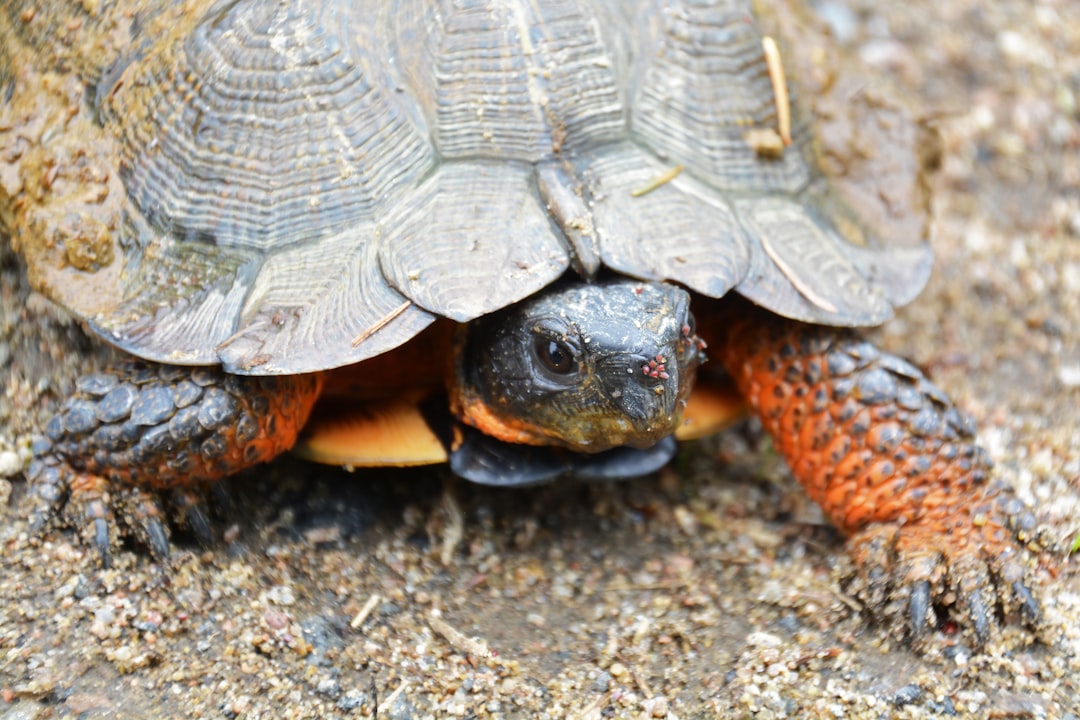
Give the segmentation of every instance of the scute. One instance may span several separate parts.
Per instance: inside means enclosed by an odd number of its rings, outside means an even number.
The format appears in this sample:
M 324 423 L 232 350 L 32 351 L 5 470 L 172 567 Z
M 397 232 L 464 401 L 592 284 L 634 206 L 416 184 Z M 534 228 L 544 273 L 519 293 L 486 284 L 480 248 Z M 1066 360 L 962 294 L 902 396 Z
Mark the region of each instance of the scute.
M 498 163 L 490 161 L 465 161 L 446 164 L 420 186 L 407 204 L 399 205 L 384 224 L 381 258 L 383 272 L 392 286 L 427 310 L 464 323 L 528 296 L 557 279 L 570 264 L 566 248 L 553 231 L 548 216 L 535 195 L 532 166 L 524 163 Z
M 114 311 L 90 317 L 90 327 L 111 343 L 131 353 L 175 364 L 213 364 L 218 360 L 216 347 L 231 335 L 231 326 L 221 320 L 238 314 L 258 273 L 261 262 L 260 254 L 245 248 L 217 247 L 201 243 L 184 242 L 165 237 L 143 247 L 132 242 L 124 259 L 122 297 Z M 138 218 L 129 217 L 120 234 L 128 238 L 148 231 L 132 227 Z
M 755 239 L 753 268 L 739 286 L 740 293 L 753 300 L 765 297 L 787 309 L 783 314 L 810 321 L 822 321 L 836 316 L 858 318 L 851 324 L 876 325 L 891 316 L 892 308 L 884 292 L 868 282 L 846 255 L 841 240 L 832 228 L 818 220 L 804 206 L 785 198 L 773 196 L 739 200 L 736 207 L 743 224 Z
M 465 322 L 530 296 L 569 271 L 593 278 L 605 268 L 638 278 L 671 281 L 715 298 L 734 290 L 783 316 L 843 326 L 879 323 L 915 295 L 926 281 L 931 257 L 921 234 L 919 178 L 910 119 L 890 106 L 874 124 L 874 102 L 861 107 L 869 144 L 897 145 L 883 174 L 845 164 L 838 129 L 821 145 L 812 137 L 807 105 L 841 83 L 821 82 L 800 98 L 792 82 L 792 143 L 775 157 L 765 157 L 747 133 L 778 128 L 779 109 L 750 2 L 737 0 L 409 0 L 369 4 L 344 0 L 120 1 L 82 25 L 69 21 L 81 11 L 47 0 L 23 29 L 15 6 L 0 17 L 10 103 L 0 105 L 0 128 L 34 124 L 10 107 L 68 118 L 62 95 L 41 93 L 42 79 L 75 67 L 87 97 L 74 120 L 49 121 L 79 131 L 63 138 L 68 157 L 93 157 L 105 201 L 80 199 L 81 205 L 0 193 L 0 218 L 22 233 L 21 250 L 40 289 L 67 305 L 109 341 L 146 358 L 177 363 L 222 364 L 234 373 L 273 374 L 315 371 L 363 360 L 407 342 L 439 315 Z M 95 264 L 65 265 L 63 243 L 36 231 L 43 213 L 63 217 L 97 201 L 107 242 Z M 880 196 L 903 214 L 868 213 L 891 228 L 881 241 L 844 202 L 869 205 Z M 46 140 L 0 129 L 0 149 L 17 158 L 34 156 L 23 145 Z M 861 184 L 854 192 L 837 192 L 818 169 L 823 159 L 831 170 Z M 66 27 L 64 42 L 51 42 L 49 28 Z M 799 51 L 810 43 L 797 37 L 781 45 Z M 107 43 L 100 62 L 88 49 Z
M 123 150 L 120 167 L 130 196 L 153 227 L 178 239 L 253 247 L 268 252 L 295 242 L 324 237 L 372 218 L 378 209 L 434 163 L 422 131 L 402 109 L 384 69 L 364 44 L 370 25 L 359 10 L 350 13 L 347 3 L 301 0 L 281 3 L 259 0 L 230 4 L 200 20 L 185 37 L 169 38 L 138 54 L 98 92 L 104 124 L 120 136 Z
M 763 58 L 761 32 L 752 22 L 749 3 L 736 0 L 706 2 L 665 0 L 644 4 L 633 26 L 637 32 L 632 91 L 632 133 L 659 156 L 682 165 L 719 191 L 735 193 L 795 193 L 810 181 L 811 135 L 806 122 L 796 122 L 792 130 L 792 144 L 779 159 L 763 160 L 744 136 L 750 128 L 777 128 L 777 113 L 771 80 Z
M 565 150 L 571 152 L 620 138 L 625 132 L 625 102 L 618 78 L 619 65 L 612 56 L 607 10 L 595 3 L 566 0 L 531 2 L 495 0 L 405 0 L 397 10 L 395 56 L 415 90 L 414 98 L 433 129 L 435 145 L 443 159 L 485 157 L 536 162 Z
M 328 368 L 364 360 L 397 347 L 433 322 L 435 318 L 389 286 L 379 269 L 376 243 L 361 241 L 373 231 L 364 227 L 313 243 L 294 247 L 271 256 L 263 267 L 242 311 L 239 332 L 218 347 L 221 361 L 231 372 L 264 374 L 297 372 L 293 369 L 320 366 Z M 336 348 L 335 357 L 328 361 L 325 348 Z
M 674 280 L 706 295 L 719 298 L 732 289 L 747 273 L 750 255 L 745 235 L 733 210 L 725 198 L 688 174 L 652 187 L 671 168 L 631 142 L 604 148 L 588 156 L 581 173 L 589 179 L 588 189 L 603 261 L 608 267 L 632 276 L 653 280 Z

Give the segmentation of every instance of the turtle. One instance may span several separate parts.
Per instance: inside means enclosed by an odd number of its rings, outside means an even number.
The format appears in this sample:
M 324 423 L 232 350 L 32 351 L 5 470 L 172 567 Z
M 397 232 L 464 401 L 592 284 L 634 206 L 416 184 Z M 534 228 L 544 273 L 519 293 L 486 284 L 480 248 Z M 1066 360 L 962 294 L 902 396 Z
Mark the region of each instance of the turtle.
M 733 0 L 403 0 L 371 4 L 326 0 L 144 0 L 73 4 L 8 2 L 1 13 L 0 216 L 35 288 L 83 321 L 91 334 L 137 358 L 83 378 L 36 442 L 28 475 L 31 525 L 41 533 L 63 518 L 79 527 L 107 564 L 119 533 L 131 533 L 164 560 L 172 521 L 212 539 L 201 494 L 220 479 L 297 447 L 307 457 L 354 466 L 448 462 L 453 473 L 480 483 L 523 486 L 564 476 L 619 478 L 650 473 L 670 461 L 677 439 L 709 434 L 729 419 L 731 387 L 759 420 L 796 477 L 848 540 L 856 567 L 855 592 L 903 635 L 920 638 L 945 609 L 980 643 L 1003 616 L 1036 627 L 1041 619 L 1033 571 L 1039 535 L 1034 515 L 994 473 L 971 420 L 913 364 L 876 348 L 857 331 L 883 323 L 924 288 L 933 261 L 926 235 L 926 170 L 935 153 L 927 130 L 884 94 L 828 65 L 828 40 L 798 7 Z M 340 435 L 367 442 L 341 449 Z

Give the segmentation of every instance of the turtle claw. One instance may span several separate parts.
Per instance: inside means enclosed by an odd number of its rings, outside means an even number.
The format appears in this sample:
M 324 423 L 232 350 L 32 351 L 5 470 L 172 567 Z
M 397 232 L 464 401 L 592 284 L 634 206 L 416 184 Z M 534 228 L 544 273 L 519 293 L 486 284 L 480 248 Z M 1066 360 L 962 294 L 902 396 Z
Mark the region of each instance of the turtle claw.
M 930 583 L 924 580 L 914 584 L 908 606 L 909 631 L 913 638 L 920 637 L 931 620 L 930 614 L 932 610 L 931 605 L 931 596 Z
M 189 507 L 184 516 L 184 522 L 194 535 L 200 547 L 206 548 L 211 547 L 214 543 L 214 535 L 210 521 L 206 513 L 200 504 Z
M 36 459 L 26 475 L 30 484 L 28 522 L 30 534 L 38 537 L 55 527 L 71 527 L 78 530 L 84 542 L 95 551 L 103 568 L 113 567 L 113 551 L 125 536 L 133 537 L 150 551 L 155 560 L 162 562 L 169 558 L 171 546 L 168 517 L 175 516 L 191 530 L 202 547 L 213 545 L 213 532 L 201 496 L 193 489 L 178 490 L 166 496 L 157 491 L 134 488 L 116 488 L 109 480 L 97 475 L 77 472 L 68 465 L 53 458 Z M 165 506 L 173 512 L 167 514 Z
M 156 560 L 161 563 L 166 560 L 170 553 L 170 543 L 169 534 L 165 526 L 159 518 L 153 517 L 147 519 L 142 525 L 140 535 Z
M 147 523 L 144 529 L 146 533 L 148 544 L 154 556 L 159 562 L 164 560 L 168 557 L 170 549 L 170 543 L 168 534 L 163 524 L 156 517 Z
M 1015 596 L 1019 601 L 1019 609 L 1021 614 L 1029 624 L 1037 624 L 1041 619 L 1041 611 L 1038 602 L 1029 588 L 1024 585 L 1021 581 L 1018 580 L 1013 582 L 1012 586 Z
M 69 494 L 68 473 L 62 472 L 55 464 L 36 459 L 31 464 L 27 472 L 27 478 L 31 485 L 28 516 L 29 531 L 34 535 L 39 535 L 47 530 L 66 502 Z
M 109 523 L 103 518 L 94 518 L 91 520 L 92 528 L 92 539 L 91 543 L 98 553 L 100 562 L 103 568 L 110 568 L 112 564 L 110 549 L 110 542 Z
M 168 557 L 170 549 L 170 541 L 167 525 L 162 519 L 165 515 L 161 507 L 160 499 L 157 493 L 151 493 L 138 488 L 129 488 L 123 492 L 122 506 L 125 523 L 142 544 L 149 548 L 154 558 L 160 562 Z
M 949 521 L 915 522 L 899 526 L 877 525 L 854 535 L 849 543 L 856 568 L 845 580 L 845 589 L 863 603 L 877 620 L 890 627 L 900 638 L 918 642 L 943 619 L 950 618 L 969 636 L 975 647 L 982 647 L 990 640 L 998 626 L 1014 619 L 1033 630 L 1039 630 L 1042 617 L 1034 576 L 1035 557 L 998 523 L 975 525 L 970 518 L 953 518 Z
M 181 526 L 187 528 L 194 536 L 201 548 L 210 548 L 214 543 L 214 534 L 202 493 L 189 489 L 175 489 L 170 496 L 170 504 Z M 228 495 L 223 492 L 214 492 L 215 499 Z M 212 488 L 219 489 L 221 484 L 216 484 Z
M 84 541 L 97 552 L 101 566 L 105 568 L 112 568 L 112 548 L 119 538 L 109 496 L 104 492 L 102 479 L 92 476 L 78 476 L 67 494 L 60 514 L 68 525 L 79 528 Z
M 985 644 L 989 639 L 990 635 L 991 621 L 987 611 L 987 605 L 981 590 L 975 589 L 970 594 L 966 600 L 968 618 L 975 637 L 980 646 Z

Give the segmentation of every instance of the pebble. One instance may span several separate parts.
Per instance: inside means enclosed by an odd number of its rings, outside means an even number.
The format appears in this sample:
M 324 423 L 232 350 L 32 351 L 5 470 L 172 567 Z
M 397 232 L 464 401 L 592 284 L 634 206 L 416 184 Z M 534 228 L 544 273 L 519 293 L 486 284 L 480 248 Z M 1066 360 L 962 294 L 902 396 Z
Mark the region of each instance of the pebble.
M 8 450 L 0 451 L 0 478 L 9 478 L 23 471 L 23 465 L 18 454 L 14 451 Z
M 1059 367 L 1057 375 L 1059 380 L 1065 388 L 1070 389 L 1080 387 L 1080 364 L 1064 364 Z

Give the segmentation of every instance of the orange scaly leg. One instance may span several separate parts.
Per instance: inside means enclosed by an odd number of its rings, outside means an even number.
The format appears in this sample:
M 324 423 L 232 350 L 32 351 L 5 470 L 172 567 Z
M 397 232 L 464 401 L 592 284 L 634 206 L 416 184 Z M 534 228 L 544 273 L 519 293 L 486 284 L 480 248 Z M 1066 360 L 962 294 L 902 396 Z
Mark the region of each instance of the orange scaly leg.
M 254 378 L 230 375 L 216 368 L 166 366 L 134 362 L 79 379 L 77 389 L 47 426 L 34 448 L 35 458 L 28 472 L 34 506 L 31 512 L 31 526 L 39 531 L 63 510 L 89 537 L 107 565 L 117 532 L 115 514 L 159 558 L 168 554 L 168 527 L 156 497 L 162 492 L 182 514 L 181 520 L 200 536 L 207 535 L 209 526 L 196 495 L 220 479 L 270 459 L 291 448 L 319 393 L 322 379 L 315 375 Z
M 753 309 L 732 314 L 718 357 L 749 402 L 799 481 L 837 527 L 849 536 L 849 546 L 859 573 L 849 587 L 876 615 L 887 618 L 916 637 L 934 622 L 934 607 L 956 606 L 960 620 L 981 644 L 986 641 L 998 612 L 1019 611 L 1027 624 L 1037 624 L 1040 611 L 1032 593 L 1034 558 L 1025 546 L 1035 542 L 1036 519 L 1006 484 L 992 478 L 991 461 L 976 441 L 973 423 L 910 363 L 880 351 L 850 331 L 784 320 Z

